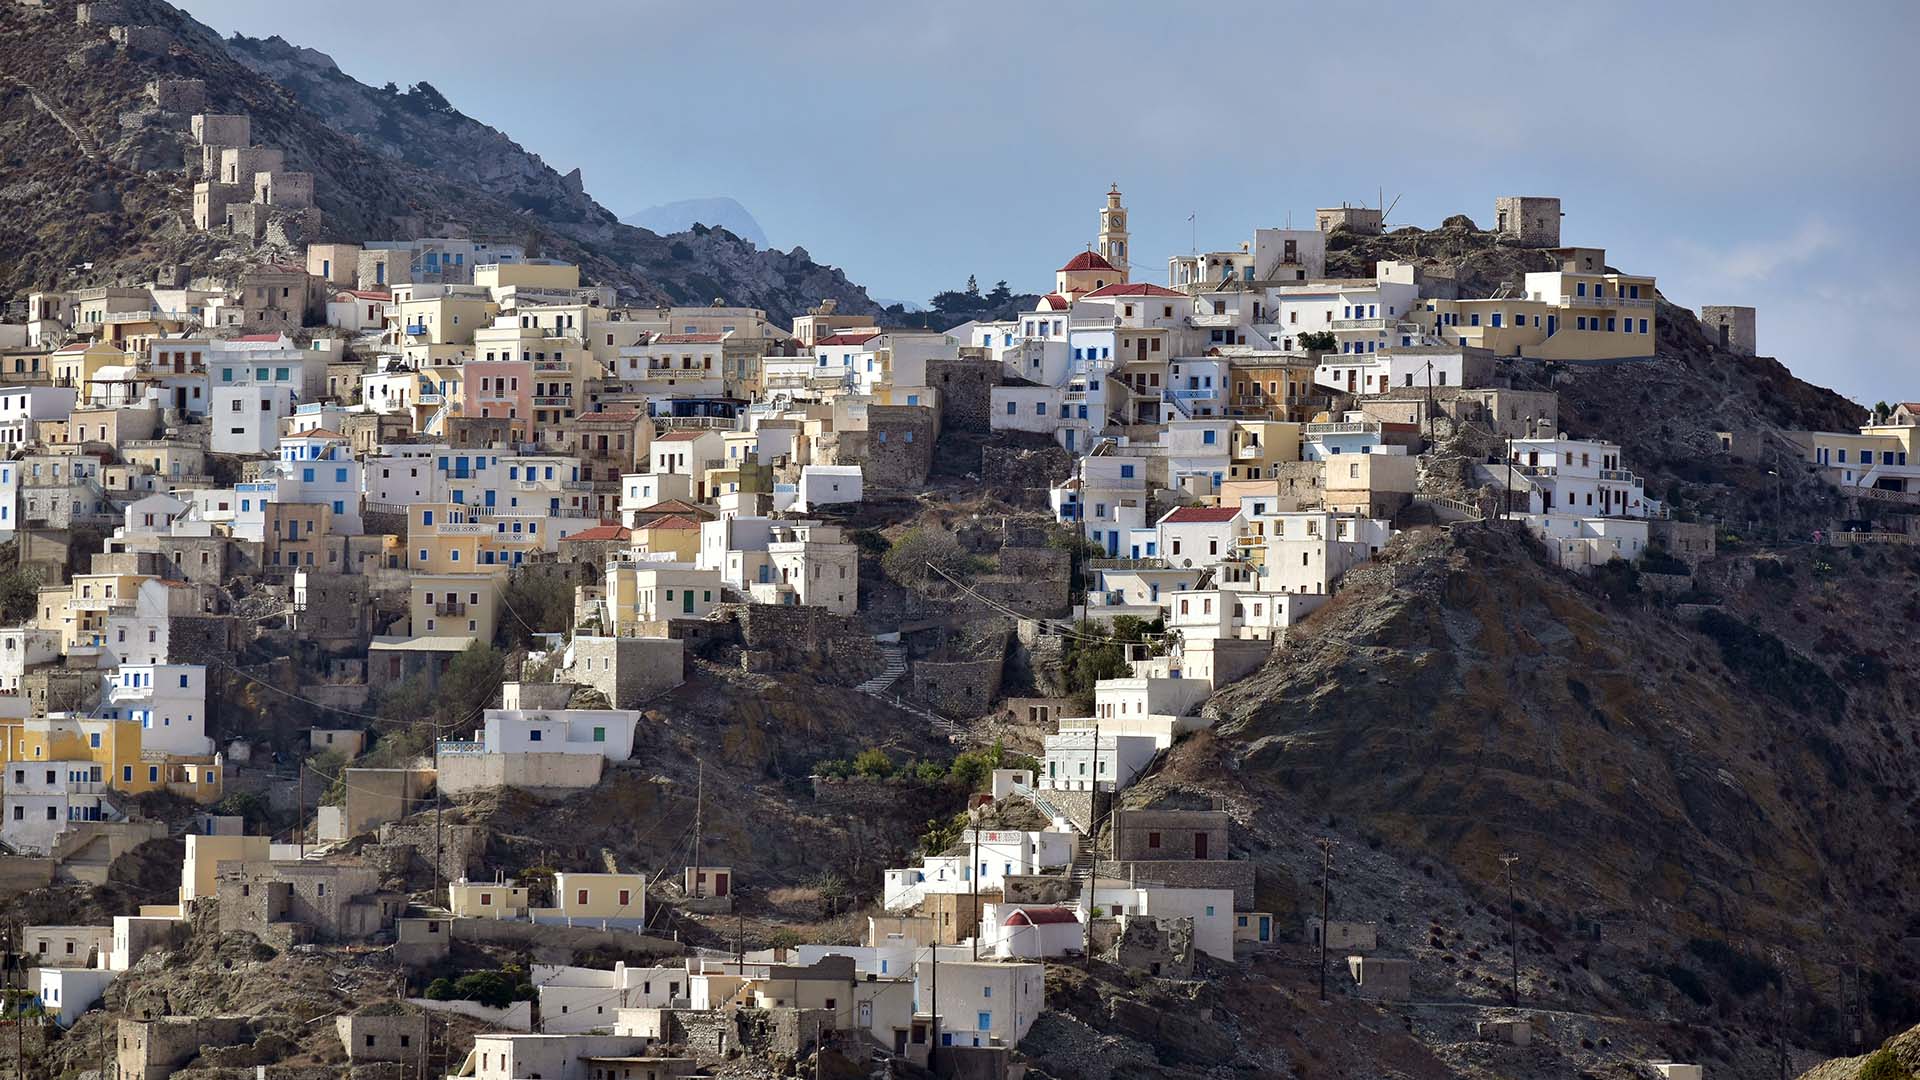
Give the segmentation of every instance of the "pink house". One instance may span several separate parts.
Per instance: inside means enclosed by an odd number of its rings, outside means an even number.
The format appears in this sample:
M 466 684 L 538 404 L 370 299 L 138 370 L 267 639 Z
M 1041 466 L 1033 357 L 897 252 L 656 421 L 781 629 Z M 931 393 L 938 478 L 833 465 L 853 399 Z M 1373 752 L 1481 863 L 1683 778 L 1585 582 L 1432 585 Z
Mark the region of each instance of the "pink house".
M 463 416 L 505 418 L 517 421 L 523 429 L 530 419 L 534 382 L 532 360 L 491 360 L 471 359 L 464 363 L 464 399 Z

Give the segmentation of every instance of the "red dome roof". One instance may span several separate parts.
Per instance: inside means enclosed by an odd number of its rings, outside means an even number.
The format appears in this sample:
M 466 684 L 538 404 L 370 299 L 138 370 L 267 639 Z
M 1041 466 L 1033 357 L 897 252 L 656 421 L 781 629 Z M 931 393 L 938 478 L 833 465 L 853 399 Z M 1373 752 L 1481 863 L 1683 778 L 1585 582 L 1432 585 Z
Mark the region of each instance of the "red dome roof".
M 1061 272 L 1088 271 L 1111 271 L 1118 272 L 1116 268 L 1102 256 L 1092 251 L 1085 251 L 1075 257 L 1061 268 Z
M 1070 305 L 1070 301 L 1060 293 L 1055 292 L 1044 295 L 1035 310 L 1044 310 L 1057 311 L 1066 310 Z

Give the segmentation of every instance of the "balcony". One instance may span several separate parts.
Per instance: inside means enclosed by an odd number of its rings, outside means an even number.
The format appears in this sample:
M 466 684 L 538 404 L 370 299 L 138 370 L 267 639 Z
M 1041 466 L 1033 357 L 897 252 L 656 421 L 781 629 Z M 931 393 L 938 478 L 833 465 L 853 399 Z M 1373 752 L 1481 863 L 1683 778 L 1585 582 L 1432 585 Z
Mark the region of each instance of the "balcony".
M 1314 423 L 1303 425 L 1303 436 L 1319 436 L 1353 434 L 1377 434 L 1382 430 L 1378 421 L 1341 421 L 1340 422 Z
M 535 396 L 532 401 L 535 408 L 573 408 L 575 399 L 570 395 L 564 396 Z
M 532 369 L 537 372 L 566 372 L 571 370 L 571 362 L 564 360 L 534 360 Z
M 1611 469 L 1600 469 L 1599 478 L 1603 480 L 1614 481 L 1639 485 L 1640 479 L 1631 471 Z
M 1611 309 L 1652 307 L 1651 299 L 1591 295 L 1587 296 L 1561 294 L 1559 301 L 1561 307 L 1607 310 Z
M 1395 320 L 1387 318 L 1362 318 L 1358 319 L 1336 319 L 1331 322 L 1330 328 L 1335 331 L 1380 330 L 1387 329 L 1395 325 Z
M 424 324 L 409 324 L 404 327 L 404 333 L 408 336 L 424 336 L 428 333 L 427 328 Z
M 433 609 L 436 616 L 464 616 L 467 612 L 467 604 L 459 601 L 442 601 L 435 604 Z
M 1238 314 L 1228 313 L 1196 313 L 1190 317 L 1190 324 L 1197 328 L 1230 327 L 1239 325 Z

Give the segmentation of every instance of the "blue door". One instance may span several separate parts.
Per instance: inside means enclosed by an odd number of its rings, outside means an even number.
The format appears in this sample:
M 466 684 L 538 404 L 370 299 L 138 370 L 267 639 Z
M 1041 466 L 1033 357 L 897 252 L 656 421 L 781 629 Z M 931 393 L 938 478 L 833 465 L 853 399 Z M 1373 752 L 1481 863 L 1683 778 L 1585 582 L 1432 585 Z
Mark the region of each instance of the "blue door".
M 1116 529 L 1108 532 L 1107 539 L 1107 550 L 1109 557 L 1116 557 L 1118 548 L 1118 534 Z
M 486 489 L 484 493 L 484 502 L 485 506 L 492 507 L 496 505 L 496 493 L 495 489 Z

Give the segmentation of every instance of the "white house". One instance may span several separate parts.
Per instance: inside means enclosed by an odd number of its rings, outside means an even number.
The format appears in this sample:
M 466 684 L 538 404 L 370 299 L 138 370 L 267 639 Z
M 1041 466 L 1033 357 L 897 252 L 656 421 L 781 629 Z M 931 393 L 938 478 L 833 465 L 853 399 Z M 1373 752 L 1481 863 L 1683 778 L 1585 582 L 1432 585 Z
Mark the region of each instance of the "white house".
M 33 968 L 31 974 L 32 986 L 44 1011 L 52 1015 L 62 1028 L 70 1028 L 83 1014 L 100 1001 L 107 987 L 117 976 L 117 972 L 93 968 Z
M 1127 734 L 1101 730 L 1096 737 L 1092 728 L 1062 730 L 1044 738 L 1045 747 L 1038 787 L 1047 790 L 1084 791 L 1119 791 L 1130 785 L 1149 765 L 1159 749 L 1159 740 L 1151 734 Z
M 1093 890 L 1093 903 L 1101 914 L 1111 916 L 1144 916 L 1158 918 L 1192 917 L 1194 924 L 1194 943 L 1197 950 L 1227 961 L 1233 961 L 1234 891 L 1230 889 L 1185 888 L 1152 885 L 1136 886 L 1127 882 L 1102 878 Z
M 292 415 L 296 398 L 293 388 L 277 385 L 214 386 L 209 415 L 210 434 L 209 447 L 216 453 L 243 455 L 260 455 L 271 452 L 278 444 L 281 420 Z
M 809 465 L 802 467 L 793 511 L 804 514 L 814 507 L 861 502 L 863 495 L 863 471 L 859 465 Z
M 105 719 L 137 721 L 141 726 L 141 748 L 179 755 L 211 754 L 214 745 L 205 732 L 207 683 L 206 668 L 201 665 L 167 664 L 124 664 L 107 676 L 99 707 L 99 715 Z
M 1234 556 L 1237 539 L 1247 531 L 1247 521 L 1238 506 L 1182 506 L 1171 510 L 1156 523 L 1160 556 L 1174 567 L 1208 567 Z
M 662 1008 L 688 996 L 689 980 L 685 966 L 631 966 L 617 961 L 611 970 L 573 966 L 533 964 L 528 971 L 538 997 L 543 1031 L 553 1034 L 612 1033 L 620 1008 Z
M 1008 876 L 1036 874 L 1071 864 L 1075 850 L 1075 836 L 1070 832 L 997 830 L 970 830 L 963 831 L 960 839 L 961 853 L 927 857 L 919 867 L 885 870 L 883 880 L 883 905 L 889 910 L 907 910 L 919 904 L 927 894 L 954 894 L 974 891 L 977 877 L 979 888 L 1000 890 Z
M 505 754 L 538 752 L 599 755 L 610 761 L 625 760 L 631 756 L 635 727 L 640 713 L 629 710 L 552 709 L 489 709 L 484 712 L 482 736 L 487 752 Z

